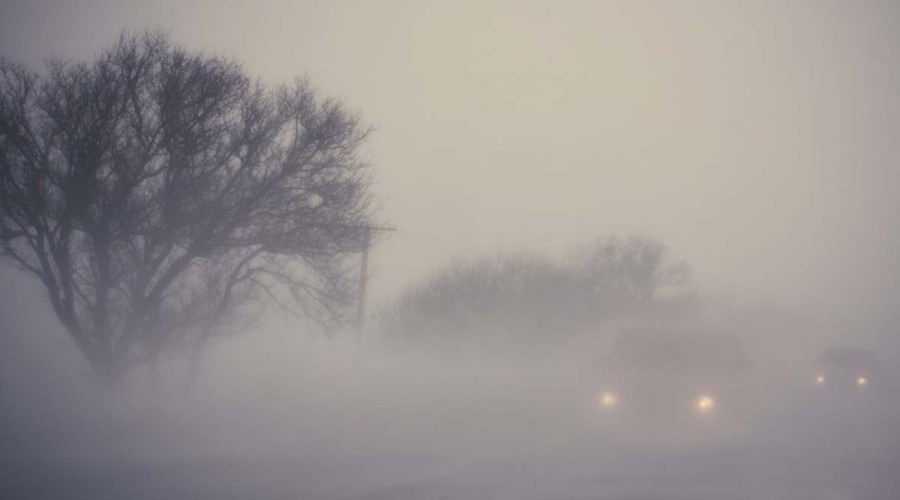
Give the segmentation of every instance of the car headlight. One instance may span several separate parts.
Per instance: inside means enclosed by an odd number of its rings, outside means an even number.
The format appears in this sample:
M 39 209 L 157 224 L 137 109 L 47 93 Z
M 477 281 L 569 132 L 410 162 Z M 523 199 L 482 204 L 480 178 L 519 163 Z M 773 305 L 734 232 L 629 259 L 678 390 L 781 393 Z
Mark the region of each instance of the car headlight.
M 702 414 L 708 414 L 713 412 L 716 407 L 716 403 L 714 399 L 710 396 L 705 394 L 698 397 L 695 402 L 695 407 L 698 412 Z
M 604 391 L 598 395 L 598 402 L 601 407 L 609 409 L 616 407 L 618 403 L 618 399 L 615 393 L 607 391 Z

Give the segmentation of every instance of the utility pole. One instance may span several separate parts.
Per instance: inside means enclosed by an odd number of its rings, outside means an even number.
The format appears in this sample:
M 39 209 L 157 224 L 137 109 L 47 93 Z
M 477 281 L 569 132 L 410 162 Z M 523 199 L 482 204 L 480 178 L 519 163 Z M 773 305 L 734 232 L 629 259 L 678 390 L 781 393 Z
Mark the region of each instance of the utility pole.
M 361 339 L 365 318 L 365 308 L 369 247 L 370 249 L 372 231 L 396 231 L 396 228 L 384 226 L 366 226 L 364 229 L 364 244 L 361 258 L 357 304 L 356 328 L 358 338 Z

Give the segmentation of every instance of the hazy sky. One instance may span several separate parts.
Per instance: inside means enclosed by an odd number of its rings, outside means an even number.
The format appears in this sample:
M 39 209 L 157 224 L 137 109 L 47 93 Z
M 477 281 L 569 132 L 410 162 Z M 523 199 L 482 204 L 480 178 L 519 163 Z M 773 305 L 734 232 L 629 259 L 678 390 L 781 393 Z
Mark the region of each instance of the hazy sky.
M 700 288 L 815 306 L 843 305 L 842 311 L 891 312 L 900 277 L 900 203 L 896 201 L 900 86 L 900 10 L 895 2 L 797 1 L 696 2 L 376 1 L 365 2 L 6 0 L 0 6 L 0 53 L 36 65 L 49 55 L 88 60 L 124 29 L 165 28 L 177 44 L 238 58 L 249 72 L 275 84 L 305 73 L 327 92 L 343 98 L 378 129 L 368 146 L 377 170 L 377 193 L 384 201 L 383 218 L 402 230 L 375 251 L 374 296 L 382 300 L 454 255 L 512 249 L 556 252 L 600 234 L 645 233 L 659 238 L 692 264 Z

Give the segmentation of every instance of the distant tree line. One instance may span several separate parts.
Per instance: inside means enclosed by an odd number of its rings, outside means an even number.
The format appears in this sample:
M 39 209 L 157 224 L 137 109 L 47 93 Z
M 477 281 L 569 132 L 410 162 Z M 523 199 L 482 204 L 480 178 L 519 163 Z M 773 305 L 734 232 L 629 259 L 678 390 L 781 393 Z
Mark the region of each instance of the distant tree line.
M 423 282 L 412 286 L 380 311 L 381 332 L 390 339 L 414 344 L 418 342 L 439 344 L 549 341 L 594 327 L 606 320 L 637 314 L 662 314 L 683 309 L 688 296 L 681 287 L 689 282 L 690 272 L 686 262 L 672 258 L 666 246 L 651 238 L 636 236 L 621 238 L 613 236 L 576 249 L 560 262 L 537 254 L 502 254 L 492 257 L 456 261 Z M 683 290 L 660 298 L 662 291 Z

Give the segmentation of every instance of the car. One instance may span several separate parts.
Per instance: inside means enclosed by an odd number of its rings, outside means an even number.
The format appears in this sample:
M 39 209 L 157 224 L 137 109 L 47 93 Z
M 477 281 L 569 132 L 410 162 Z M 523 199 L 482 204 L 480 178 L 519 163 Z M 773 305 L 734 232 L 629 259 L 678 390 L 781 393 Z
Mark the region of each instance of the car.
M 816 362 L 814 382 L 818 389 L 822 391 L 847 393 L 846 392 L 860 393 L 869 392 L 876 389 L 881 383 L 881 364 L 876 352 L 867 349 L 857 348 L 831 348 L 825 350 Z
M 596 386 L 592 396 L 594 409 L 617 433 L 643 437 L 687 435 L 709 432 L 713 428 L 720 430 L 742 423 L 751 406 L 751 363 L 738 336 L 724 332 L 695 328 L 683 329 L 660 327 L 626 328 L 613 337 L 596 360 Z
M 828 348 L 810 356 L 812 360 L 789 381 L 784 382 L 788 390 L 776 406 L 783 412 L 775 425 L 770 426 L 773 434 L 780 432 L 790 433 L 783 439 L 809 446 L 831 442 L 835 436 L 841 436 L 841 445 L 849 454 L 864 450 L 889 449 L 897 446 L 896 416 L 899 408 L 893 395 L 896 390 L 886 365 L 874 349 L 841 346 Z

